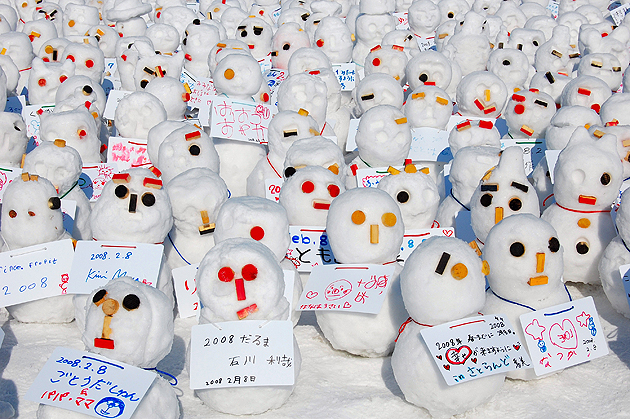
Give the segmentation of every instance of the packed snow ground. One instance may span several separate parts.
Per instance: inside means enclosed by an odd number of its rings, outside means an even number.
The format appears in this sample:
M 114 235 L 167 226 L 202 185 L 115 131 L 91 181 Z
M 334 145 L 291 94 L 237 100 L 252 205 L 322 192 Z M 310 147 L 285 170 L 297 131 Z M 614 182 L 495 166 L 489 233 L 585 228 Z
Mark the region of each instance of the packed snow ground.
M 594 298 L 611 352 L 607 356 L 573 367 L 553 376 L 533 382 L 507 381 L 502 390 L 489 402 L 458 417 L 491 419 L 496 418 L 630 418 L 630 320 L 613 311 L 600 286 L 572 285 L 568 287 L 574 299 L 590 295 Z M 394 379 L 389 358 L 362 358 L 332 349 L 319 330 L 313 312 L 304 312 L 295 333 L 303 357 L 302 370 L 293 394 L 282 408 L 257 416 L 261 418 L 287 419 L 328 418 L 345 419 L 394 418 L 398 419 L 430 417 L 427 412 L 406 402 Z M 79 332 L 74 323 L 63 325 L 46 325 L 22 324 L 8 318 L 7 311 L 2 309 L 0 321 L 6 335 L 0 351 L 0 399 L 13 404 L 20 418 L 31 419 L 36 417 L 37 404 L 24 399 L 25 393 L 56 346 L 63 346 L 84 350 Z M 185 419 L 231 417 L 209 410 L 189 389 L 188 373 L 185 369 L 185 351 L 190 335 L 190 328 L 197 323 L 194 318 L 183 319 L 177 318 L 175 322 L 175 339 L 171 352 L 157 367 L 178 377 L 179 383 L 176 390 L 180 399 L 183 415 Z

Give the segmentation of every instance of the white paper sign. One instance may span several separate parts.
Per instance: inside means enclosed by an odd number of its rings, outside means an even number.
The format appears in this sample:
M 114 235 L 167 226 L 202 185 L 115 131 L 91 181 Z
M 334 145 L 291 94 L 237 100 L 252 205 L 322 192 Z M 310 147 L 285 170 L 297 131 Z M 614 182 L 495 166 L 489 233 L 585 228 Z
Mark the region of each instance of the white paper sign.
M 281 178 L 270 178 L 272 179 L 267 178 L 265 181 L 265 197 L 275 202 L 279 202 L 279 196 L 284 180 Z
M 394 273 L 395 265 L 390 263 L 386 265 L 365 264 L 361 265 L 356 264 L 322 265 L 313 267 L 311 274 L 296 309 L 304 311 L 317 310 L 342 311 L 378 314 L 386 296 L 389 283 Z
M 5 190 L 9 183 L 11 183 L 14 179 L 18 177 L 22 174 L 22 168 L 4 167 L 0 167 L 0 203 L 2 203 L 2 198 Z
M 628 303 L 630 306 L 630 264 L 626 264 L 625 265 L 621 265 L 618 269 L 623 282 L 623 284 L 626 295 L 627 301 L 628 299 Z
M 401 12 L 397 12 L 392 14 L 397 20 L 397 23 L 396 30 L 408 30 L 409 28 L 408 17 L 408 13 Z
M 549 171 L 552 184 L 556 182 L 554 182 L 555 177 L 554 174 L 555 166 L 557 162 L 559 155 L 562 150 L 545 150 L 545 158 L 546 156 Z
M 323 227 L 311 226 L 301 226 L 291 225 L 289 229 L 291 240 L 287 251 L 286 258 L 290 260 L 299 272 L 311 272 L 313 267 L 320 265 L 329 265 L 337 263 L 330 247 L 330 243 Z
M 64 228 L 68 233 L 72 235 L 76 214 L 77 205 L 76 207 L 76 201 L 68 199 L 61 199 L 61 208 L 63 215 L 63 224 Z
M 285 70 L 273 68 L 272 69 L 264 73 L 263 77 L 266 81 L 271 93 L 271 103 L 277 106 L 277 92 L 280 85 L 288 76 L 288 70 Z
M 610 11 L 611 18 L 615 21 L 615 26 L 619 26 L 622 24 L 628 9 L 630 9 L 630 3 L 626 3 Z
M 358 169 L 356 174 L 357 182 L 357 187 L 377 187 L 377 186 L 381 179 L 390 174 L 387 170 L 387 167 L 381 167 L 377 168 L 366 168 Z M 394 168 L 398 170 L 403 170 L 404 168 L 398 166 Z
M 551 15 L 555 20 L 558 16 L 559 8 L 559 2 L 555 0 L 549 0 L 548 4 L 546 8 L 551 11 Z
M 416 40 L 418 44 L 420 51 L 425 51 L 433 48 L 434 50 L 435 44 L 435 35 L 430 37 L 423 37 L 416 35 Z
M 419 245 L 430 237 L 436 236 L 455 237 L 454 228 L 449 227 L 447 228 L 414 229 L 405 231 L 404 237 L 399 255 L 397 256 L 396 261 L 404 265 L 405 262 L 418 245 Z
M 597 311 L 591 296 L 525 314 L 519 316 L 536 375 L 542 375 L 585 362 L 608 354 L 608 348 L 603 329 L 600 323 Z
M 116 58 L 105 58 L 104 61 L 105 65 L 104 72 L 104 77 L 112 77 L 112 78 L 116 77 L 117 66 L 117 62 Z
M 507 318 L 500 315 L 486 315 L 466 318 L 432 327 L 425 328 L 420 332 L 437 366 L 446 382 L 449 386 L 483 377 L 519 369 L 531 368 L 531 361 L 520 340 Z
M 534 139 L 532 140 L 503 138 L 505 139 L 501 139 L 501 149 L 513 146 L 518 146 L 522 148 L 525 173 L 529 176 L 540 161 L 545 155 L 546 147 L 544 139 Z
M 159 244 L 105 241 L 82 241 L 77 242 L 75 256 L 70 275 L 72 281 L 69 292 L 79 294 L 89 294 L 95 289 L 104 285 L 109 281 L 124 276 L 130 276 L 135 280 L 151 286 L 156 287 L 164 246 Z
M 119 171 L 121 171 L 132 168 L 141 167 L 145 167 L 146 168 L 152 165 L 149 158 L 147 150 L 147 139 L 137 139 L 118 137 L 109 137 L 109 143 L 107 151 L 107 158 L 108 162 L 116 163 Z
M 264 59 L 258 60 L 259 66 L 260 64 L 261 73 L 263 73 L 271 69 L 272 67 L 271 56 L 269 53 Z
M 199 108 L 202 102 L 206 102 L 210 101 L 210 103 L 207 104 L 209 108 L 211 101 L 211 98 L 217 95 L 212 79 L 208 78 L 199 78 L 194 84 L 189 86 L 191 90 L 190 98 L 188 102 L 187 101 L 187 106 L 191 108 Z
M 274 114 L 273 109 L 269 106 L 261 104 L 233 101 L 225 97 L 217 97 L 212 103 L 210 115 L 211 115 L 211 136 L 215 137 L 255 143 L 266 144 L 267 130 L 270 121 Z
M 444 130 L 440 130 L 433 128 L 424 127 L 422 128 L 414 128 L 411 130 L 412 134 L 412 141 L 410 151 L 408 157 L 414 160 L 437 161 L 447 162 L 452 160 L 452 154 L 448 143 L 449 131 Z
M 193 326 L 191 332 L 190 389 L 263 386 L 294 385 L 294 365 L 293 326 L 290 320 L 280 321 L 245 320 Z
M 56 104 L 41 104 L 39 105 L 28 105 L 23 107 L 22 112 L 22 116 L 26 125 L 26 132 L 27 136 L 33 138 L 35 145 L 39 145 L 41 141 L 39 137 L 40 115 L 45 112 L 48 113 L 52 113 Z
M 117 90 L 111 90 L 109 93 L 103 114 L 103 118 L 110 120 L 114 120 L 115 116 L 115 112 L 118 105 L 121 100 L 133 92 L 129 91 Z
M 173 280 L 178 309 L 180 318 L 184 318 L 198 316 L 200 312 L 199 298 L 197 294 L 197 289 L 195 279 L 199 264 L 197 263 L 177 268 L 172 270 Z
M 182 71 L 180 75 L 180 82 L 183 84 L 188 84 L 191 88 L 192 90 L 192 86 L 194 86 L 198 78 L 191 73 L 185 68 L 182 68 Z
M 69 410 L 100 418 L 110 418 L 127 419 L 131 417 L 156 377 L 155 373 L 110 359 L 97 354 L 61 347 L 57 347 L 50 357 L 25 395 L 28 400 Z
M 344 63 L 332 64 L 333 70 L 337 76 L 338 79 L 341 86 L 342 91 L 350 91 L 354 89 L 356 82 L 356 64 L 352 62 L 348 63 Z
M 119 172 L 117 163 L 113 163 L 102 163 L 92 166 L 84 166 L 82 169 L 82 173 L 78 185 L 92 203 L 101 197 L 102 190 L 106 183 L 110 181 L 113 177 L 113 175 Z
M 68 293 L 69 272 L 70 273 L 74 255 L 72 241 L 69 239 L 40 244 L 6 252 L 0 254 L 0 308 L 16 304 Z

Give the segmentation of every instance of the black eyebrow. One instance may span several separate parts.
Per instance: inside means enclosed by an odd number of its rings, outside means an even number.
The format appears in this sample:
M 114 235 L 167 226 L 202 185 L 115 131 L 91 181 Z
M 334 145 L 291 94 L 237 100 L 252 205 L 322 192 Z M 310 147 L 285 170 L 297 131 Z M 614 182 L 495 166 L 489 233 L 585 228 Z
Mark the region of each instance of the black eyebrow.
M 526 193 L 528 192 L 528 186 L 513 181 L 511 184 L 511 186 L 520 190 Z
M 480 187 L 480 188 L 482 192 L 487 191 L 491 191 L 495 192 L 498 191 L 499 188 L 498 184 L 482 184 Z
M 451 256 L 449 253 L 443 252 L 437 266 L 435 270 L 435 272 L 441 275 L 443 274 L 449 261 Z

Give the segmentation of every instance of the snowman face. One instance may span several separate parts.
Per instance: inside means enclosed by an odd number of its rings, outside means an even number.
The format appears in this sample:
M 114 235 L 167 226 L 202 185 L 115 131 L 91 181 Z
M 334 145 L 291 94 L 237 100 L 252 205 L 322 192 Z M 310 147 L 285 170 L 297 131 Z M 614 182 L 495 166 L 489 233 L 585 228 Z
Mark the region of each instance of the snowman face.
M 35 0 L 24 0 L 21 2 L 15 2 L 16 9 L 18 13 L 20 18 L 24 21 L 28 21 L 32 19 L 32 15 L 35 10 L 36 6 L 38 2 Z
M 184 127 L 174 131 L 166 137 L 159 147 L 158 158 L 158 167 L 162 174 L 162 180 L 167 183 L 176 176 L 190 168 L 197 167 L 206 167 L 215 172 L 219 172 L 219 158 L 213 143 L 209 136 L 204 132 L 191 125 L 190 127 Z
M 228 97 L 241 98 L 241 99 L 250 98 L 259 90 L 262 82 L 262 77 L 259 64 L 251 55 L 230 54 L 221 60 L 213 72 L 213 76 L 215 87 L 219 93 L 225 93 Z
M 412 127 L 429 127 L 444 130 L 452 114 L 453 106 L 451 99 L 445 91 L 435 86 L 425 85 L 414 90 L 405 104 L 404 111 Z
M 29 100 L 31 104 L 51 103 L 55 102 L 55 95 L 59 86 L 70 77 L 74 75 L 75 67 L 73 63 L 67 60 L 62 64 L 56 63 L 45 64 L 40 58 L 35 57 L 33 63 L 28 82 Z
M 179 76 L 174 76 L 181 74 L 183 59 L 182 53 L 173 56 L 152 54 L 148 56 L 140 56 L 135 66 L 134 73 L 135 90 L 141 90 L 145 88 L 152 79 L 163 76 L 176 78 L 179 81 Z
M 553 98 L 557 105 L 560 104 L 562 92 L 564 88 L 572 79 L 565 73 L 561 73 L 548 71 L 546 72 L 538 72 L 534 74 L 530 83 L 530 89 L 536 89 L 549 95 Z
M 457 88 L 457 101 L 460 112 L 465 115 L 472 115 L 489 118 L 496 118 L 501 112 L 504 107 L 507 100 L 507 89 L 504 83 L 495 75 L 487 71 L 470 73 L 462 79 Z
M 326 220 L 331 202 L 345 190 L 342 180 L 331 171 L 319 166 L 308 166 L 298 170 L 284 182 L 280 195 L 279 202 L 286 210 L 290 225 L 326 226 Z
M 39 51 L 42 45 L 46 42 L 51 39 L 57 38 L 57 30 L 53 22 L 43 19 L 29 21 L 24 25 L 23 32 L 28 35 L 33 47 L 33 51 Z
M 163 242 L 164 238 L 170 230 L 173 222 L 172 217 L 172 211 L 167 193 L 162 187 L 162 181 L 157 179 L 148 169 L 136 168 L 114 176 L 113 180 L 107 183 L 103 189 L 102 195 L 93 207 L 90 217 L 90 223 L 95 238 L 99 240 L 111 240 L 132 241 L 148 243 L 156 243 Z
M 279 156 L 284 156 L 291 145 L 298 140 L 305 138 L 319 135 L 319 130 L 316 122 L 311 116 L 293 111 L 281 111 L 273 117 L 268 127 L 268 140 L 269 152 Z
M 608 125 L 628 125 L 628 119 L 626 116 L 630 109 L 630 95 L 626 94 L 614 94 L 602 104 L 600 115 L 602 122 Z
M 216 27 L 199 23 L 199 21 L 195 21 L 188 26 L 185 32 L 185 36 L 182 42 L 182 48 L 185 54 L 188 54 L 187 61 L 196 61 L 205 63 L 207 66 L 207 59 L 213 46 L 220 41 L 220 36 L 219 31 Z
M 465 147 L 458 151 L 453 160 L 451 171 L 449 177 L 453 187 L 453 193 L 460 201 L 466 205 L 469 203 L 471 197 L 478 185 L 481 178 L 490 169 L 498 164 L 500 149 L 498 145 L 493 147 L 479 146 Z
M 2 236 L 10 248 L 14 249 L 57 240 L 63 233 L 63 216 L 60 209 L 61 203 L 53 186 L 49 181 L 43 178 L 25 181 L 21 178 L 17 178 L 6 187 L 1 210 Z
M 355 31 L 357 38 L 367 44 L 378 44 L 385 34 L 395 29 L 397 21 L 390 15 L 374 15 L 362 14 L 357 17 Z
M 601 110 L 601 106 L 611 95 L 611 91 L 607 84 L 602 80 L 598 78 L 590 76 L 579 76 L 567 84 L 563 90 L 561 97 L 561 102 L 562 106 L 568 106 L 577 105 L 586 107 L 592 109 L 597 113 Z
M 579 13 L 575 12 L 568 12 L 558 16 L 557 23 L 565 26 L 569 28 L 570 38 L 570 45 L 577 45 L 580 28 L 583 24 L 588 24 L 586 17 Z
M 231 238 L 248 238 L 259 242 L 268 247 L 273 253 L 278 262 L 284 258 L 289 245 L 289 239 L 288 229 L 289 223 L 285 209 L 279 204 L 264 198 L 248 196 L 230 198 L 220 209 L 217 217 L 215 235 L 215 242 L 218 243 Z
M 411 31 L 407 30 L 395 30 L 386 34 L 383 38 L 381 43 L 382 47 L 391 46 L 395 45 L 403 48 L 403 50 L 407 56 L 408 61 L 413 57 L 420 52 L 419 47 L 414 35 Z
M 615 91 L 619 89 L 622 79 L 622 68 L 618 58 L 611 54 L 605 53 L 592 53 L 581 58 L 577 71 L 578 76 L 586 75 L 599 78 L 605 82 L 609 87 L 611 91 Z
M 192 168 L 172 179 L 166 187 L 173 211 L 174 227 L 185 236 L 197 239 L 201 237 L 211 237 L 215 229 L 217 215 L 220 207 L 228 198 L 228 191 L 225 183 L 218 174 L 206 168 Z M 195 187 L 195 194 L 190 193 L 190 187 Z
M 55 96 L 56 111 L 58 107 L 63 110 L 70 110 L 82 105 L 86 106 L 91 114 L 96 113 L 97 117 L 100 117 L 105 107 L 106 97 L 102 86 L 86 76 L 76 75 L 70 77 L 60 85 Z M 64 105 L 68 105 L 68 109 L 62 109 Z
M 496 43 L 498 35 L 503 35 L 505 30 L 502 19 L 498 16 L 486 16 L 485 20 L 482 27 L 482 34 L 486 35 L 491 43 Z
M 404 232 L 404 227 L 398 205 L 386 192 L 375 188 L 357 188 L 348 190 L 335 199 L 331 205 L 327 220 L 326 228 L 332 249 L 336 259 L 342 263 L 386 263 L 394 260 L 399 251 Z
M 54 141 L 57 139 L 62 139 L 66 141 L 66 145 L 75 148 L 79 153 L 84 163 L 91 163 L 100 162 L 99 147 L 100 149 L 100 142 L 94 117 L 86 109 L 77 108 L 76 110 L 61 112 L 57 112 L 50 114 L 43 114 L 40 127 L 40 138 L 45 141 Z
M 180 40 L 179 37 L 179 33 L 176 28 L 167 24 L 159 23 L 153 25 L 146 29 L 145 36 L 152 40 L 155 50 L 161 53 L 172 53 L 178 48 Z M 186 44 L 182 41 L 184 50 L 186 50 Z M 214 42 L 207 42 L 212 46 Z
M 543 32 L 538 30 L 533 29 L 515 28 L 510 34 L 508 44 L 510 48 L 518 49 L 526 55 L 531 65 L 533 65 L 536 52 L 541 45 L 545 43 L 545 36 Z
M 183 39 L 185 30 L 188 25 L 198 18 L 198 14 L 185 6 L 177 5 L 164 8 L 156 14 L 156 23 L 161 23 L 168 24 L 176 28 L 180 36 L 180 39 Z
M 436 215 L 440 200 L 438 189 L 435 183 L 430 176 L 421 172 L 411 172 L 415 166 L 408 166 L 409 173 L 404 172 L 394 175 L 389 175 L 379 181 L 378 188 L 387 192 L 390 196 L 396 200 L 400 208 L 404 225 L 406 230 L 425 228 L 430 228 Z
M 300 25 L 304 29 L 306 22 L 310 16 L 311 12 L 303 7 L 298 7 L 297 2 L 293 2 L 288 9 L 282 8 L 282 11 L 277 23 L 278 27 L 282 26 L 283 24 L 292 22 Z
M 559 109 L 551 120 L 550 124 L 545 133 L 545 140 L 548 149 L 560 150 L 564 148 L 573 133 L 578 126 L 590 126 L 602 125 L 602 121 L 597 113 L 591 109 L 580 106 L 566 106 Z
M 84 44 L 72 43 L 65 48 L 62 58 L 72 61 L 75 65 L 75 74 L 80 75 L 85 75 L 99 84 L 103 81 L 104 63 L 104 54 L 99 48 Z
M 104 53 L 104 57 L 111 58 L 115 57 L 115 52 L 116 42 L 118 41 L 119 37 L 116 31 L 112 28 L 108 26 L 104 25 L 97 25 L 99 26 L 94 26 L 88 31 L 88 35 L 95 38 L 97 40 L 99 49 Z
M 296 23 L 288 23 L 278 28 L 273 37 L 272 44 L 272 65 L 274 68 L 287 69 L 289 61 L 294 52 L 301 48 L 306 48 L 310 47 L 310 43 L 307 33 Z
M 379 46 L 374 48 L 373 48 L 366 58 L 364 68 L 366 76 L 367 75 L 375 73 L 382 73 L 390 75 L 402 85 L 405 85 L 405 70 L 407 63 L 407 55 L 402 51 L 402 47 L 383 48 Z
M 530 214 L 519 214 L 504 220 L 492 228 L 487 238 L 482 257 L 489 263 L 490 272 L 487 278 L 492 291 L 504 298 L 516 301 L 525 304 L 538 302 L 555 293 L 562 290 L 563 284 L 561 279 L 563 270 L 563 251 L 555 229 L 547 222 Z
M 232 54 L 243 55 L 247 55 L 251 57 L 247 45 L 239 40 L 227 39 L 219 42 L 212 48 L 208 58 L 208 62 L 210 73 L 213 74 L 218 63 L 224 58 Z
M 77 151 L 71 147 L 66 147 L 64 143 L 43 142 L 25 157 L 24 162 L 23 171 L 43 177 L 50 181 L 58 192 L 62 194 L 68 191 L 79 178 L 82 170 L 82 161 Z
M 515 138 L 543 138 L 552 118 L 556 111 L 555 104 L 552 97 L 546 94 L 535 91 L 520 91 L 513 94 L 508 102 L 504 115 L 511 135 Z
M 241 22 L 248 17 L 248 14 L 239 7 L 230 7 L 224 11 L 221 16 L 220 22 L 224 27 L 226 32 L 226 36 L 221 40 L 231 39 L 235 39 L 236 35 L 236 31 Z
M 2 134 L 0 137 L 0 152 L 2 162 L 11 166 L 15 166 L 19 165 L 22 156 L 26 151 L 26 146 L 28 142 L 28 138 L 26 135 L 26 126 L 21 116 L 18 114 L 7 112 L 2 112 L 0 115 L 0 131 Z
M 459 15 L 463 15 L 468 12 L 471 8 L 467 1 L 463 0 L 441 0 L 438 4 L 441 16 L 441 21 L 442 23 L 448 20 L 454 20 Z
M 255 320 L 273 318 L 277 317 L 279 311 L 286 311 L 288 315 L 288 303 L 284 297 L 284 283 L 282 270 L 270 251 L 264 246 L 249 239 L 231 239 L 218 243 L 206 254 L 199 267 L 196 283 L 200 300 L 203 306 L 202 316 L 217 321 Z
M 146 92 L 154 95 L 162 102 L 167 114 L 167 119 L 176 120 L 184 120 L 187 103 L 191 96 L 186 91 L 183 84 L 177 79 L 170 77 L 154 78 L 147 86 L 145 90 Z
M 546 40 L 551 39 L 554 27 L 557 26 L 557 23 L 552 17 L 545 15 L 541 16 L 534 16 L 529 18 L 525 25 L 525 29 L 530 29 L 539 30 L 543 32 Z
M 401 273 L 401 289 L 405 307 L 414 320 L 432 325 L 458 319 L 481 310 L 485 302 L 485 283 L 482 271 L 482 263 L 471 248 L 464 242 L 458 239 L 446 237 L 433 237 L 422 243 L 405 262 L 405 266 Z
M 291 177 L 295 171 L 307 166 L 319 166 L 330 171 L 332 173 L 341 177 L 345 176 L 347 168 L 343 154 L 337 144 L 326 138 L 319 136 L 314 136 L 301 139 L 293 142 L 286 152 L 283 173 L 285 179 Z
M 425 84 L 433 84 L 441 89 L 446 90 L 451 82 L 452 72 L 451 64 L 445 56 L 438 52 L 429 50 L 418 53 L 414 58 L 410 60 L 406 68 L 407 81 L 413 90 Z
M 350 61 L 352 57 L 353 42 L 349 28 L 341 19 L 335 16 L 328 16 L 321 20 L 314 34 L 314 43 L 320 50 L 326 54 L 332 63 L 342 63 Z
M 374 167 L 393 166 L 402 164 L 408 155 L 411 142 L 411 134 L 410 127 L 404 114 L 397 108 L 387 105 L 380 105 L 369 110 L 361 118 L 356 136 L 356 142 L 360 157 Z
M 66 37 L 70 35 L 84 35 L 93 26 L 97 26 L 100 22 L 99 12 L 96 7 L 88 6 L 80 4 L 70 3 L 66 5 L 63 16 L 63 35 Z
M 262 19 L 258 18 L 247 18 L 237 27 L 236 38 L 248 45 L 248 47 L 252 55 L 258 60 L 262 59 L 268 55 L 271 51 L 273 31 L 270 25 Z
M 288 63 L 289 75 L 294 75 L 300 73 L 307 72 L 311 70 L 323 68 L 331 68 L 331 64 L 327 55 L 318 48 L 314 47 L 309 48 L 301 48 L 293 53 Z
M 507 86 L 511 86 L 513 89 L 508 89 L 508 93 L 513 93 L 510 91 L 517 87 L 522 90 L 527 80 L 531 66 L 527 56 L 523 52 L 516 49 L 508 48 L 494 50 L 490 55 L 488 63 L 488 70 L 499 77 Z
M 569 74 L 568 66 L 571 59 L 570 55 L 571 53 L 569 49 L 571 47 L 560 41 L 565 41 L 564 37 L 553 37 L 537 50 L 534 56 L 534 65 L 538 73 L 539 72 L 547 72 L 549 71 L 553 73 L 558 72 Z
M 500 147 L 500 133 L 491 121 L 483 121 L 465 121 L 459 124 L 450 131 L 448 140 L 451 151 L 454 155 L 461 149 L 465 147 L 476 146 Z
M 82 338 L 89 351 L 139 367 L 154 367 L 171 349 L 173 338 L 173 324 L 170 301 L 162 292 L 157 289 L 134 280 L 129 277 L 121 277 L 94 291 L 89 297 L 87 307 L 86 323 Z
M 21 70 L 26 69 L 31 66 L 31 62 L 34 56 L 31 42 L 28 36 L 21 32 L 8 32 L 0 35 L 0 51 L 7 49 L 2 55 L 8 55 L 13 61 L 20 71 Z
M 66 46 L 70 44 L 70 42 L 64 38 L 55 38 L 49 40 L 41 47 L 37 55 L 39 57 L 45 62 L 62 62 L 62 57 Z
M 118 33 L 120 37 L 131 36 L 143 36 L 147 30 L 146 23 L 142 17 L 136 17 L 128 20 L 121 21 L 117 21 L 115 25 L 115 29 Z
M 116 127 L 120 135 L 127 138 L 133 138 L 146 139 L 149 130 L 154 126 L 167 119 L 166 111 L 158 98 L 151 94 L 143 92 L 135 92 L 122 99 L 116 109 L 115 116 L 115 121 Z
M 399 83 L 388 74 L 375 73 L 365 77 L 355 89 L 355 100 L 361 112 L 365 112 L 374 107 L 380 105 L 388 105 L 401 108 L 403 103 L 403 92 Z
M 419 36 L 424 36 L 422 37 L 430 36 L 440 23 L 441 19 L 440 9 L 436 4 L 428 0 L 419 0 L 412 3 L 408 11 L 408 18 L 410 30 Z
M 305 73 L 298 73 L 287 78 L 280 86 L 277 93 L 278 101 L 278 108 L 280 111 L 289 110 L 298 111 L 301 109 L 307 111 L 310 116 L 321 126 L 325 123 L 327 106 L 327 91 L 326 84 L 316 77 Z
M 589 133 L 593 134 L 596 131 L 604 132 L 606 134 L 612 134 L 616 136 L 617 151 L 622 162 L 623 166 L 623 178 L 625 179 L 630 176 L 630 128 L 626 125 L 619 125 L 617 126 L 596 127 L 594 126 L 589 129 Z

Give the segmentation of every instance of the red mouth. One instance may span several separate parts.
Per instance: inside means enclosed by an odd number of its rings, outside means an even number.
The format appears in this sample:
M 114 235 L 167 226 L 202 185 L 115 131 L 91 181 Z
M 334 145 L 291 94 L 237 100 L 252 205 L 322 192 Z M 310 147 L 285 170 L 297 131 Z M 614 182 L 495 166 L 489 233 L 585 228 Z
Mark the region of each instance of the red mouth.
M 592 196 L 588 196 L 580 195 L 578 201 L 579 203 L 584 204 L 591 205 L 595 205 L 597 200 L 597 198 Z
M 94 341 L 94 346 L 98 348 L 109 349 L 114 349 L 114 341 L 110 339 L 100 338 L 95 338 Z
M 314 209 L 323 210 L 329 210 L 330 206 L 330 203 L 320 202 L 313 202 L 313 207 Z

